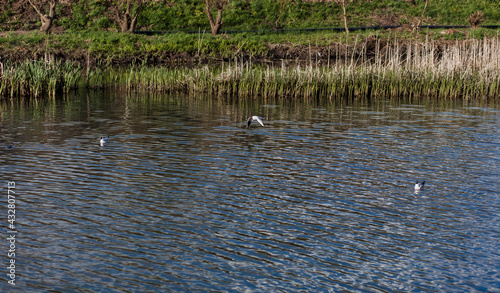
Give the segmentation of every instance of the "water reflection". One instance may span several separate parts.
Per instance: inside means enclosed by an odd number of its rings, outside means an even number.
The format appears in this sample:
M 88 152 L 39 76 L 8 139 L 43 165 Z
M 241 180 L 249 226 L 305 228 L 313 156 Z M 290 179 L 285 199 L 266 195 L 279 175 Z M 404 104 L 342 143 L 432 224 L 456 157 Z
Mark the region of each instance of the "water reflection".
M 499 152 L 499 108 L 495 105 L 470 104 L 430 101 L 334 102 L 249 99 L 245 100 L 126 96 L 115 93 L 81 93 L 73 98 L 57 103 L 43 102 L 24 105 L 2 105 L 0 143 L 14 149 L 0 149 L 2 178 L 18 185 L 19 263 L 19 282 L 14 291 L 225 291 L 491 291 L 498 287 L 498 191 L 500 187 Z M 255 113 L 265 118 L 265 126 L 246 129 L 246 118 Z M 426 180 L 425 189 L 415 194 L 414 180 Z M 111 139 L 101 148 L 99 138 L 108 135 Z M 13 289 L 4 283 L 0 288 Z

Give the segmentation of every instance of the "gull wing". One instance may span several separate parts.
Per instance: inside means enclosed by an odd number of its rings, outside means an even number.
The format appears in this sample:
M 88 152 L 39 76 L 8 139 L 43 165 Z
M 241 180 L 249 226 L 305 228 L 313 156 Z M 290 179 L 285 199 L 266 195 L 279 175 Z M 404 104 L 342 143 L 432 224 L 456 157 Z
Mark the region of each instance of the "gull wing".
M 261 117 L 257 116 L 252 117 L 259 122 L 258 123 L 262 126 L 264 126 L 263 122 Z

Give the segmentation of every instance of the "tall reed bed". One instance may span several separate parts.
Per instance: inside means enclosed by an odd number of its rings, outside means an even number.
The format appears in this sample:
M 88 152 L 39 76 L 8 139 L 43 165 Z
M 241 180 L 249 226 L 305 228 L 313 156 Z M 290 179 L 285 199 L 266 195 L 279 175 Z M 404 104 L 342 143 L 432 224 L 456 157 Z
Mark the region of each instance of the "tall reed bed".
M 443 47 L 432 41 L 406 44 L 395 42 L 383 47 L 378 44 L 373 57 L 351 55 L 349 59 L 336 62 L 329 66 L 318 66 L 312 63 L 289 66 L 285 63 L 263 67 L 237 61 L 214 68 L 206 66 L 190 69 L 172 69 L 142 65 L 131 68 L 126 75 L 126 85 L 128 90 L 163 92 L 186 92 L 192 95 L 207 94 L 211 95 L 258 96 L 273 98 L 312 98 L 346 99 L 383 97 L 388 98 L 403 97 L 407 98 L 418 97 L 453 99 L 483 99 L 500 97 L 500 43 L 498 39 L 487 39 L 459 42 Z
M 228 95 L 237 97 L 256 96 L 267 98 L 304 98 L 349 99 L 394 98 L 487 99 L 500 98 L 500 42 L 497 38 L 458 42 L 444 46 L 432 41 L 405 43 L 395 41 L 383 47 L 378 41 L 372 56 L 354 53 L 364 52 L 366 44 L 362 44 L 346 58 L 328 62 L 328 66 L 317 66 L 313 60 L 305 64 L 291 64 L 283 63 L 263 66 L 237 60 L 214 67 L 204 66 L 193 68 L 181 68 L 153 67 L 142 64 L 123 69 L 115 69 L 107 65 L 100 64 L 84 73 L 78 64 L 68 62 L 58 62 L 48 63 L 41 61 L 26 62 L 16 65 L 2 64 L 0 75 L 0 96 L 54 96 L 57 91 L 67 92 L 76 86 L 79 80 L 86 76 L 86 86 L 91 88 L 115 86 L 124 87 L 129 91 L 139 91 L 155 93 L 187 93 L 193 96 L 204 94 L 217 96 Z
M 43 60 L 38 60 L 34 61 L 26 61 L 18 64 L 4 63 L 0 63 L 0 97 L 25 97 L 36 98 L 45 97 L 54 98 L 57 92 L 67 93 L 72 89 L 77 87 L 83 71 L 79 64 L 72 62 L 64 62 L 60 61 L 52 62 L 47 62 Z

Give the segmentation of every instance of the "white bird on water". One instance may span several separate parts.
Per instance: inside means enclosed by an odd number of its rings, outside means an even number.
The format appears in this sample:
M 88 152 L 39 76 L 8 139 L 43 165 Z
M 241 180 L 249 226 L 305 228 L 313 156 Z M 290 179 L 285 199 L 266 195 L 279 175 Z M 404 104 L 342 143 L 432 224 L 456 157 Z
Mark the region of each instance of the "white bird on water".
M 423 189 L 425 182 L 424 180 L 422 183 L 418 183 L 418 179 L 415 183 L 415 191 L 419 191 L 419 190 Z
M 108 142 L 109 136 L 105 137 L 101 137 L 100 140 L 100 145 L 103 146 L 104 144 Z
M 258 116 L 252 116 L 247 119 L 247 128 L 249 128 L 252 122 L 253 121 L 257 121 L 261 126 L 265 126 L 264 125 L 262 121 L 262 118 Z

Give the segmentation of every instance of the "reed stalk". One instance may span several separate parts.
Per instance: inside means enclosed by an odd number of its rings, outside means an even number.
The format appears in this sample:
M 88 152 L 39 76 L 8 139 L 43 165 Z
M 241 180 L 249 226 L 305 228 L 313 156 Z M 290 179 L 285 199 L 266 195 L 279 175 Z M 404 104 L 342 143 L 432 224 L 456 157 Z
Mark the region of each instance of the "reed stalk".
M 52 98 L 56 96 L 56 93 L 61 92 L 67 93 L 72 89 L 77 87 L 78 82 L 82 75 L 82 69 L 76 63 L 70 62 L 63 62 L 59 61 L 53 62 L 44 60 L 26 61 L 18 64 L 4 63 L 4 73 L 0 78 L 0 97 L 7 97 L 11 98 L 20 97 L 25 97 L 38 98 L 45 97 Z

